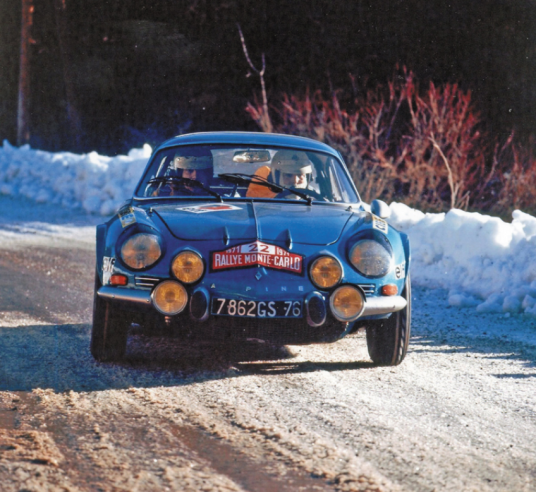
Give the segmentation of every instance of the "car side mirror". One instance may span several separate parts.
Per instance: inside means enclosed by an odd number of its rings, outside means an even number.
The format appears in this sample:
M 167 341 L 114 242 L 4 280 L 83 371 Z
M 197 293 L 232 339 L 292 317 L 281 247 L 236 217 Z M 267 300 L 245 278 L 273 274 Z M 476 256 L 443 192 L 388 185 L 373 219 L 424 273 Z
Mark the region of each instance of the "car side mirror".
M 372 201 L 371 206 L 371 212 L 375 215 L 383 219 L 386 219 L 390 217 L 391 213 L 391 211 L 389 207 L 386 203 L 381 200 L 376 199 Z

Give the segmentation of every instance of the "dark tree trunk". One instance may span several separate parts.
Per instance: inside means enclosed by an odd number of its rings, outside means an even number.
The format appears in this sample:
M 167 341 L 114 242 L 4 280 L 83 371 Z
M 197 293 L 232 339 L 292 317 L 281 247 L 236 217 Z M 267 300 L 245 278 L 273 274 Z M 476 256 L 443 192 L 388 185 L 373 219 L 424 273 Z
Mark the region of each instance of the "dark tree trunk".
M 66 16 L 66 0 L 54 0 L 57 34 L 61 57 L 63 72 L 66 99 L 67 115 L 70 126 L 70 131 L 72 142 L 78 149 L 82 139 L 82 127 L 80 117 L 77 108 L 74 84 L 72 73 L 72 61 L 71 50 L 69 40 L 68 20 Z
M 19 83 L 18 94 L 17 127 L 17 145 L 20 146 L 29 142 L 30 134 L 29 116 L 30 98 L 30 45 L 32 44 L 31 31 L 33 20 L 33 0 L 22 0 L 22 11 L 20 53 Z

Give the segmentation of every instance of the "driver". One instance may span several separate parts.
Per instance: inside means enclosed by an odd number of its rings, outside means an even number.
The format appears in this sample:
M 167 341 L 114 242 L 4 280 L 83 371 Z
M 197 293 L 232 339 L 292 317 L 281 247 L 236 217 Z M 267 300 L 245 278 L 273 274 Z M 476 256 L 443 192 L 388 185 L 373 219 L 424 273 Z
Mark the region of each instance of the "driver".
M 205 185 L 209 184 L 212 177 L 213 169 L 213 162 L 212 153 L 207 149 L 203 147 L 197 148 L 193 147 L 187 149 L 179 150 L 175 155 L 171 168 L 175 170 L 178 177 L 195 180 L 199 181 Z
M 181 149 L 176 152 L 167 174 L 170 178 L 175 177 L 189 179 L 198 181 L 204 185 L 209 186 L 212 179 L 213 169 L 213 162 L 212 153 L 207 149 L 203 147 L 190 147 Z M 196 186 L 187 183 L 167 182 L 161 185 L 153 194 L 153 196 L 172 196 L 181 195 L 186 190 L 188 195 L 195 190 Z

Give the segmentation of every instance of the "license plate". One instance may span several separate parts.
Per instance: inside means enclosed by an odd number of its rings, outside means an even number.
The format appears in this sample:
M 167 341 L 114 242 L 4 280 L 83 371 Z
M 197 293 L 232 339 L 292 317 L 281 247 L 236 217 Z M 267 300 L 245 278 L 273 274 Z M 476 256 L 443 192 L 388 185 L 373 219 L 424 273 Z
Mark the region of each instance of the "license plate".
M 301 301 L 264 301 L 242 300 L 219 298 L 212 298 L 212 308 L 211 312 L 213 315 L 257 318 L 302 318 L 302 305 Z

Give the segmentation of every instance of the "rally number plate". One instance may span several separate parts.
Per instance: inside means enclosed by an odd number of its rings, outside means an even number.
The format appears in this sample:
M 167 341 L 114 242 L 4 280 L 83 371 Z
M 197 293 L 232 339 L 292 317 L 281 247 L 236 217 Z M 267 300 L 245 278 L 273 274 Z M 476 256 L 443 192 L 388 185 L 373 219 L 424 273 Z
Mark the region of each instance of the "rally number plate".
M 298 318 L 302 317 L 302 305 L 301 301 L 264 301 L 242 300 L 219 298 L 213 298 L 211 312 L 213 315 L 258 318 Z

